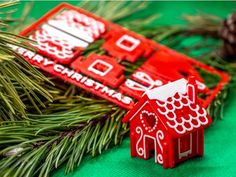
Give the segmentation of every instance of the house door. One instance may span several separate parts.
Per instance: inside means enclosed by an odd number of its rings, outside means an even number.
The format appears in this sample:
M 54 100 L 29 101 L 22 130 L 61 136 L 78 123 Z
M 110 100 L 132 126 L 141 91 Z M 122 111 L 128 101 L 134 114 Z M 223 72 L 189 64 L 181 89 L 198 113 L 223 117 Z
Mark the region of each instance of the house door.
M 145 159 L 149 159 L 150 157 L 150 156 L 154 155 L 155 159 L 155 163 L 156 161 L 156 150 L 157 152 L 156 143 L 156 139 L 153 137 L 148 135 L 144 135 L 144 157 Z
M 143 137 L 144 143 L 144 158 L 147 159 L 150 157 L 150 154 L 154 154 L 155 160 L 156 163 L 163 164 L 163 151 L 162 142 L 160 142 L 164 139 L 164 135 L 162 131 L 160 129 L 158 132 L 157 130 L 156 138 L 148 135 L 144 135 L 144 139 Z

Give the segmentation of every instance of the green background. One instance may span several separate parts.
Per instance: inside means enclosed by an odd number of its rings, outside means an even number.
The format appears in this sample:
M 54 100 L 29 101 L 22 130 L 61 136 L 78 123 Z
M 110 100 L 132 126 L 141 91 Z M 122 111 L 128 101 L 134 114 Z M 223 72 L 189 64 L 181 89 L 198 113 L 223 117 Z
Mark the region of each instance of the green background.
M 163 169 L 162 166 L 154 163 L 154 157 L 146 161 L 142 159 L 134 158 L 130 158 L 129 140 L 128 136 L 119 147 L 117 146 L 106 151 L 101 155 L 94 158 L 87 158 L 82 162 L 81 166 L 71 173 L 66 176 L 71 177 L 84 177 L 103 176 L 124 177 L 128 176 L 141 177 L 147 177 L 151 176 L 166 177 L 170 176 L 173 177 L 177 176 L 184 177 L 190 176 L 197 177 L 219 177 L 223 176 L 228 177 L 236 177 L 236 112 L 235 108 L 236 104 L 236 90 L 230 96 L 224 110 L 224 119 L 218 121 L 206 130 L 205 135 L 205 154 L 203 158 L 196 158 L 179 165 L 173 169 Z M 131 19 L 146 14 L 162 14 L 161 18 L 154 23 L 159 24 L 181 24 L 185 23 L 181 20 L 181 16 L 185 14 L 195 14 L 199 12 L 204 12 L 217 15 L 223 17 L 225 17 L 236 8 L 236 2 L 168 2 L 150 2 L 150 6 L 141 13 L 132 15 Z M 36 19 L 61 2 L 55 1 L 38 1 L 34 3 L 33 9 L 29 16 Z M 64 177 L 64 167 L 63 167 L 51 173 L 53 177 Z M 18 9 L 22 10 L 26 2 L 22 2 Z M 76 5 L 79 1 L 69 1 L 69 3 Z M 21 15 L 19 10 L 17 15 Z

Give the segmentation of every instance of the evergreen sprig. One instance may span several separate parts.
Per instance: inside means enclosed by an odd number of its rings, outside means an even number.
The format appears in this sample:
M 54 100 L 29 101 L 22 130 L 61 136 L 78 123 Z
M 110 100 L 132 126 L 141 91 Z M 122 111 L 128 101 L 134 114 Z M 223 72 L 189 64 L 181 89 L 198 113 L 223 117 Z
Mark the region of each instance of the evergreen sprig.
M 25 177 L 40 176 L 38 177 L 48 176 L 50 171 L 55 168 L 59 167 L 62 163 L 67 162 L 66 168 L 66 172 L 71 171 L 80 164 L 82 157 L 86 154 L 90 154 L 93 156 L 100 153 L 104 150 L 108 148 L 111 144 L 115 145 L 121 142 L 122 138 L 128 131 L 127 125 L 120 121 L 126 112 L 124 110 L 113 105 L 109 105 L 106 101 L 102 100 L 94 102 L 94 99 L 80 97 L 76 97 L 81 101 L 76 106 L 68 110 L 48 115 L 29 115 L 30 121 L 30 125 L 22 121 L 14 122 L 7 121 L 3 122 L 0 128 L 0 146 L 1 148 L 0 153 L 2 157 L 0 164 L 1 167 L 0 176 L 6 177 L 10 176 L 15 177 L 23 176 Z
M 43 88 L 44 87 L 40 84 L 46 81 L 49 83 L 48 79 L 45 77 L 36 69 L 27 62 L 10 47 L 10 45 L 14 45 L 29 48 L 24 44 L 29 41 L 27 39 L 8 32 L 0 30 L 0 35 L 0 122 L 4 120 L 11 120 L 13 121 L 19 119 L 27 118 L 26 110 L 26 106 L 23 100 L 26 100 L 36 108 L 40 113 L 40 109 L 38 109 L 38 104 L 44 106 L 43 102 L 42 102 L 40 97 L 44 97 L 49 100 L 51 100 L 49 92 Z M 0 27 L 7 27 L 6 22 L 13 22 L 15 19 L 11 19 L 0 18 Z M 6 8 L 12 6 L 16 4 L 15 0 L 14 2 L 8 2 L 0 4 L 0 9 Z M 6 11 L 7 14 L 12 12 Z
M 0 124 L 0 176 L 6 177 L 11 176 L 23 177 L 28 176 L 48 176 L 53 169 L 58 168 L 61 164 L 66 163 L 66 172 L 72 171 L 75 167 L 79 166 L 81 161 L 86 154 L 94 156 L 100 153 L 109 147 L 120 143 L 129 130 L 126 124 L 121 124 L 121 118 L 125 115 L 126 111 L 111 103 L 106 101 L 79 88 L 59 80 L 52 76 L 48 79 L 55 85 L 45 84 L 43 81 L 39 84 L 52 95 L 52 102 L 47 100 L 37 107 L 42 111 L 42 115 L 34 113 L 35 108 L 29 103 L 29 99 L 25 99 L 28 117 L 27 121 L 23 120 L 18 120 L 10 121 L 7 119 Z M 146 17 L 143 19 L 136 19 L 129 22 L 125 20 L 130 15 L 134 12 L 138 12 L 144 8 L 148 7 L 148 2 L 131 2 L 132 6 L 127 2 L 92 2 L 86 1 L 79 6 L 106 19 L 120 24 L 152 39 L 165 44 L 184 53 L 194 57 L 203 62 L 234 75 L 235 71 L 234 67 L 221 59 L 214 51 L 218 45 L 210 40 L 207 43 L 203 37 L 206 33 L 190 33 L 189 30 L 199 30 L 200 26 L 164 26 L 147 27 L 142 24 L 147 24 L 158 18 L 158 14 L 154 17 Z M 227 96 L 229 88 L 234 84 L 234 77 L 232 77 L 232 81 L 218 96 L 208 109 L 212 116 L 221 112 Z M 98 41 L 89 47 L 83 54 L 88 55 L 94 51 L 101 53 L 105 52 L 99 49 L 102 41 Z M 192 49 L 187 45 L 186 36 L 200 36 L 198 41 L 191 45 Z M 207 74 L 202 71 L 205 80 L 210 80 L 209 85 L 214 85 L 217 81 L 211 74 Z M 131 73 L 139 66 L 127 63 L 122 63 L 126 68 L 126 73 Z M 200 27 L 203 27 L 206 23 L 213 24 L 215 18 L 204 18 L 204 23 L 191 23 L 194 24 L 205 24 Z M 201 22 L 201 18 L 197 18 L 193 17 L 185 19 L 192 22 L 196 19 Z M 15 88 L 22 90 L 24 86 L 15 84 Z M 202 51 L 202 47 L 208 46 L 207 51 Z M 219 40 L 214 38 L 219 44 Z M 47 108 L 42 108 L 44 104 Z M 214 28 L 218 28 L 216 24 Z

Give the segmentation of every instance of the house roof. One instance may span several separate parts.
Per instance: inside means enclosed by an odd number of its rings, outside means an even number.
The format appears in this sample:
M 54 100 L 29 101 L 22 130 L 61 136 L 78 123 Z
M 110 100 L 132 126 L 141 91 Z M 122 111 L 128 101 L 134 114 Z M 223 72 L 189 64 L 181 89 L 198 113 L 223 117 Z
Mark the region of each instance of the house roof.
M 169 97 L 173 97 L 176 93 L 184 94 L 187 93 L 187 88 L 186 86 L 188 82 L 184 79 L 181 79 L 173 82 L 171 82 L 160 87 L 155 88 L 150 90 L 145 93 L 151 101 L 152 100 L 159 100 L 165 102 Z
M 156 110 L 156 112 L 166 128 L 174 137 L 178 137 L 184 134 L 187 134 L 199 128 L 203 128 L 211 123 L 211 119 L 204 108 L 200 104 L 197 100 L 197 91 L 195 82 L 193 79 L 189 81 L 181 79 L 157 88 L 155 88 L 146 92 L 147 97 L 150 101 L 151 106 Z

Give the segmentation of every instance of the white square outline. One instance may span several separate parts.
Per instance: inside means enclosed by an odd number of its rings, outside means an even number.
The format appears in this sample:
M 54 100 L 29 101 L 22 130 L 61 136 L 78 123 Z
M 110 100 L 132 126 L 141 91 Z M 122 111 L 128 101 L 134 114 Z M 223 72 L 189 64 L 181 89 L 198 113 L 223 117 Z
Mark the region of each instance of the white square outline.
M 134 50 L 140 43 L 140 40 L 136 39 L 131 36 L 125 35 L 123 35 L 116 43 L 117 46 L 125 50 L 130 52 Z M 122 44 L 122 43 L 125 39 L 126 40 L 132 43 L 134 44 L 130 47 L 128 47 Z
M 114 66 L 110 64 L 99 59 L 95 59 L 97 60 L 93 62 L 88 68 L 88 70 L 95 73 L 96 74 L 101 75 L 99 76 L 104 76 L 109 72 L 110 72 L 113 67 Z M 102 72 L 94 68 L 95 65 L 97 64 L 100 63 L 108 67 L 108 69 L 104 72 Z

